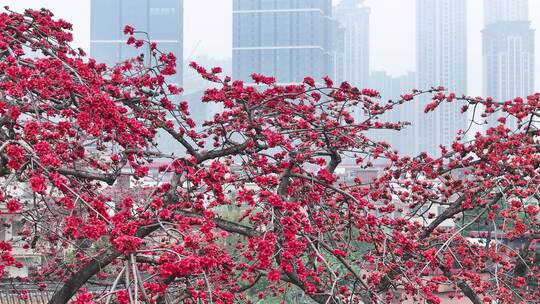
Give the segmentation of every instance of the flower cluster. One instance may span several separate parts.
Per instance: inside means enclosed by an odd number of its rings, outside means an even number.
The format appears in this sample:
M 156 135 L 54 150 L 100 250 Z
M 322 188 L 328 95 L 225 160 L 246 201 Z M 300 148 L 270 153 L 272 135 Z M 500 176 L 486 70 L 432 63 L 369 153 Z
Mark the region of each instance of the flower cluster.
M 153 58 L 135 57 L 109 67 L 70 47 L 70 25 L 45 10 L 0 13 L 0 198 L 6 226 L 16 227 L 13 240 L 0 241 L 0 274 L 24 264 L 16 259 L 12 244 L 17 240 L 25 250 L 48 257 L 26 280 L 46 289 L 45 281 L 61 282 L 53 302 L 91 303 L 105 300 L 121 303 L 166 301 L 166 297 L 189 303 L 248 303 L 271 297 L 281 297 L 294 287 L 318 303 L 423 301 L 438 304 L 442 288 L 449 290 L 454 298 L 497 303 L 538 302 L 538 259 L 540 156 L 536 119 L 540 114 L 540 93 L 505 101 L 461 96 L 439 87 L 424 91 L 414 89 L 394 101 L 383 101 L 378 90 L 357 87 L 347 82 L 336 83 L 329 77 L 305 77 L 302 82 L 282 85 L 273 76 L 252 73 L 253 85 L 222 75 L 221 67 L 206 68 L 194 62 L 189 65 L 210 84 L 197 105 L 181 100 L 182 89 L 167 82 L 176 71 L 177 59 L 129 25 L 124 28 L 128 44 Z M 458 104 L 466 116 L 469 109 L 483 112 L 473 118 L 487 121 L 488 128 L 465 141 L 466 129 L 458 133 L 454 143 L 440 147 L 441 155 L 402 156 L 387 143 L 372 139 L 373 131 L 384 135 L 408 127 L 408 122 L 393 122 L 391 112 L 421 95 L 432 96 L 424 111 L 432 112 L 445 103 Z M 204 121 L 197 121 L 192 113 L 202 107 L 221 109 Z M 164 153 L 157 136 L 166 139 L 174 153 Z M 29 50 L 42 53 L 37 59 Z

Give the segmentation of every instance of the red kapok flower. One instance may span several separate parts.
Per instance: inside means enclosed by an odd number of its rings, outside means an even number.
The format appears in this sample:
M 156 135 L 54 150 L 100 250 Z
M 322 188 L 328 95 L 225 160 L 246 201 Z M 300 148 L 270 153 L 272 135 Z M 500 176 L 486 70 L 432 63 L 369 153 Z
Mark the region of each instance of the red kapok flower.
M 129 25 L 125 25 L 123 32 L 123 33 L 127 35 L 127 34 L 132 35 L 134 34 L 134 29 L 133 27 Z
M 14 199 L 10 199 L 6 204 L 6 207 L 8 211 L 8 212 L 13 213 L 19 212 L 21 210 L 21 206 L 20 202 Z
M 46 182 L 44 177 L 40 174 L 36 174 L 29 179 L 29 180 L 31 188 L 34 192 L 42 194 L 45 194 L 46 188 Z

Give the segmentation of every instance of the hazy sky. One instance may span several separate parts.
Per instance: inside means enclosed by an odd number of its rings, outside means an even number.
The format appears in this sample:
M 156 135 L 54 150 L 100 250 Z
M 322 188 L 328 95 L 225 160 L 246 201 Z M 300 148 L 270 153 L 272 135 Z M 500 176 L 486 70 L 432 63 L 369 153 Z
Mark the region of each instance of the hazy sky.
M 394 75 L 400 75 L 415 69 L 415 0 L 365 0 L 366 5 L 371 7 L 371 64 L 372 70 L 385 70 Z M 232 0 L 184 0 L 184 58 L 189 59 L 201 55 L 222 59 L 231 57 L 232 37 Z M 20 10 L 30 7 L 39 8 L 45 5 L 59 17 L 70 21 L 74 26 L 75 44 L 89 51 L 90 24 L 90 0 L 11 0 L 0 0 L 1 6 L 8 5 L 13 9 Z M 481 30 L 483 25 L 482 0 L 468 0 L 468 37 L 469 95 L 482 95 L 482 55 Z M 530 6 L 530 18 L 536 33 L 536 91 L 540 91 L 540 30 L 540 0 L 529 0 Z M 336 4 L 340 0 L 333 0 Z

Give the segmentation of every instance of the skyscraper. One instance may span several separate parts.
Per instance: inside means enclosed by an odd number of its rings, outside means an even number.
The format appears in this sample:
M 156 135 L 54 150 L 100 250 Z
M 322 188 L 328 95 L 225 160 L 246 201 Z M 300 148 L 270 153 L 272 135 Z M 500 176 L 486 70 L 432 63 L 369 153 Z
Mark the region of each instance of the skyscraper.
M 484 0 L 484 6 L 485 18 L 483 34 L 484 88 L 485 95 L 493 97 L 495 101 L 505 101 L 520 96 L 524 98 L 533 92 L 534 80 L 534 30 L 530 28 L 530 23 L 528 15 L 528 0 Z M 493 122 L 494 118 L 489 120 Z
M 331 0 L 311 0 L 307 1 L 287 0 L 233 0 L 233 78 L 251 82 L 250 75 L 254 72 L 276 77 L 279 83 L 292 83 L 302 81 L 305 76 L 309 75 L 319 79 L 326 75 L 330 75 L 332 71 L 332 49 Z
M 467 23 L 466 0 L 417 0 L 416 5 L 416 45 L 417 83 L 419 89 L 428 89 L 434 86 L 444 86 L 450 92 L 456 92 L 457 95 L 466 94 L 467 86 L 467 38 L 466 31 Z M 416 112 L 420 115 L 415 123 L 417 152 L 425 151 L 434 156 L 440 155 L 439 143 L 447 146 L 452 143 L 460 129 L 466 129 L 467 123 L 467 116 L 460 113 L 461 106 L 458 102 L 442 104 L 436 111 L 423 115 L 423 109 L 428 98 L 422 98 L 422 102 L 418 102 L 419 108 Z
M 370 83 L 372 87 L 379 91 L 381 95 L 382 103 L 385 103 L 390 100 L 395 101 L 400 100 L 402 95 L 409 93 L 415 88 L 416 72 L 409 72 L 405 75 L 394 77 L 390 76 L 384 71 L 372 71 Z M 387 130 L 380 130 L 372 131 L 372 139 L 379 141 L 384 141 L 390 143 L 393 149 L 397 150 L 403 155 L 415 156 L 417 154 L 416 147 L 411 140 L 415 135 L 415 130 L 414 126 L 408 125 L 399 131 Z M 415 123 L 416 101 L 410 101 L 396 106 L 391 110 L 387 112 L 381 117 L 381 121 L 385 122 L 402 123 Z
M 500 22 L 523 21 L 528 21 L 528 0 L 484 0 L 484 25 L 494 24 Z
M 177 74 L 172 77 L 171 82 L 182 85 L 183 33 L 183 0 L 91 0 L 91 48 L 90 55 L 99 62 L 104 62 L 110 65 L 122 60 L 137 56 L 140 52 L 148 55 L 149 49 L 136 49 L 131 45 L 126 45 L 127 36 L 123 34 L 124 25 L 131 25 L 138 31 L 147 32 L 150 40 L 156 42 L 161 51 L 174 53 L 177 58 Z M 142 38 L 147 38 L 141 34 L 136 34 Z
M 364 87 L 368 86 L 370 66 L 369 65 L 369 19 L 370 9 L 363 5 L 364 0 L 342 0 L 338 5 L 334 7 L 334 19 L 337 21 L 334 33 L 335 65 L 335 79 L 339 81 L 349 81 L 353 86 Z

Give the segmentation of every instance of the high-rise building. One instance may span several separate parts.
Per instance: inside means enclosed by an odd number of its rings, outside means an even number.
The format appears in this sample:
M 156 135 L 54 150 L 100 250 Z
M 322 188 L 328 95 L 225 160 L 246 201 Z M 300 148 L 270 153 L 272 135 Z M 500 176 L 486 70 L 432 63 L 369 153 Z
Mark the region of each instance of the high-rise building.
M 132 26 L 138 31 L 146 32 L 150 40 L 157 43 L 159 50 L 174 53 L 177 58 L 177 73 L 169 80 L 178 85 L 182 84 L 183 36 L 183 0 L 91 0 L 91 48 L 90 55 L 99 62 L 104 62 L 110 65 L 129 58 L 135 57 L 141 53 L 149 54 L 149 47 L 137 49 L 132 45 L 126 45 L 127 36 L 123 34 L 123 29 L 126 24 Z M 135 34 L 139 37 L 146 38 L 146 34 Z M 146 54 L 146 58 L 151 57 Z
M 91 0 L 91 27 L 90 56 L 94 58 L 99 62 L 103 62 L 112 65 L 120 61 L 138 56 L 141 53 L 145 55 L 145 60 L 150 60 L 150 51 L 147 45 L 138 49 L 131 45 L 126 44 L 127 36 L 122 33 L 125 25 L 133 26 L 137 30 L 145 33 L 135 33 L 136 38 L 144 38 L 157 43 L 159 50 L 163 52 L 172 52 L 177 58 L 176 75 L 167 76 L 166 80 L 182 87 L 183 63 L 183 0 Z M 178 153 L 179 147 L 171 137 L 161 129 L 157 135 L 158 148 L 162 153 Z
M 528 0 L 484 0 L 484 25 L 486 26 L 490 24 L 501 22 L 516 21 L 528 21 Z
M 334 29 L 335 70 L 334 75 L 335 79 L 339 81 L 347 81 L 353 85 L 362 88 L 368 86 L 370 69 L 369 64 L 369 22 L 370 8 L 364 6 L 364 0 L 341 0 L 334 8 L 333 16 L 336 21 Z
M 380 121 L 384 122 L 403 123 L 408 123 L 401 131 L 387 130 L 378 130 L 371 132 L 372 139 L 390 143 L 393 149 L 398 150 L 401 155 L 406 155 L 413 156 L 417 151 L 413 139 L 415 135 L 415 130 L 416 122 L 415 118 L 417 109 L 416 104 L 417 101 L 410 101 L 396 106 L 391 110 L 383 115 Z M 383 104 L 389 101 L 396 101 L 400 100 L 402 95 L 410 93 L 415 88 L 416 72 L 409 72 L 405 75 L 394 77 L 388 74 L 384 71 L 371 71 L 371 87 L 379 91 L 381 95 L 381 101 Z
M 279 83 L 292 83 L 302 81 L 304 77 L 309 75 L 319 79 L 324 76 L 332 74 L 332 39 L 331 0 L 234 0 L 233 5 L 233 77 L 248 82 L 252 81 L 250 75 L 254 73 L 259 73 L 269 76 L 275 76 Z
M 427 89 L 434 87 L 443 86 L 450 92 L 455 92 L 458 96 L 467 92 L 467 13 L 465 0 L 416 0 L 416 48 L 417 84 L 419 89 Z M 417 145 L 416 152 L 426 152 L 433 156 L 440 156 L 439 144 L 449 146 L 454 141 L 459 130 L 467 129 L 467 116 L 460 113 L 461 104 L 455 102 L 442 104 L 436 111 L 421 115 L 416 123 L 415 141 Z M 419 107 L 416 113 L 423 113 L 423 108 L 430 98 L 420 98 L 422 102 L 418 102 Z
M 491 97 L 500 102 L 513 99 L 519 96 L 524 98 L 533 92 L 534 80 L 534 30 L 530 28 L 530 23 L 528 15 L 528 0 L 484 0 L 484 6 L 485 18 L 483 34 L 484 94 Z M 495 119 L 490 119 L 491 126 Z

